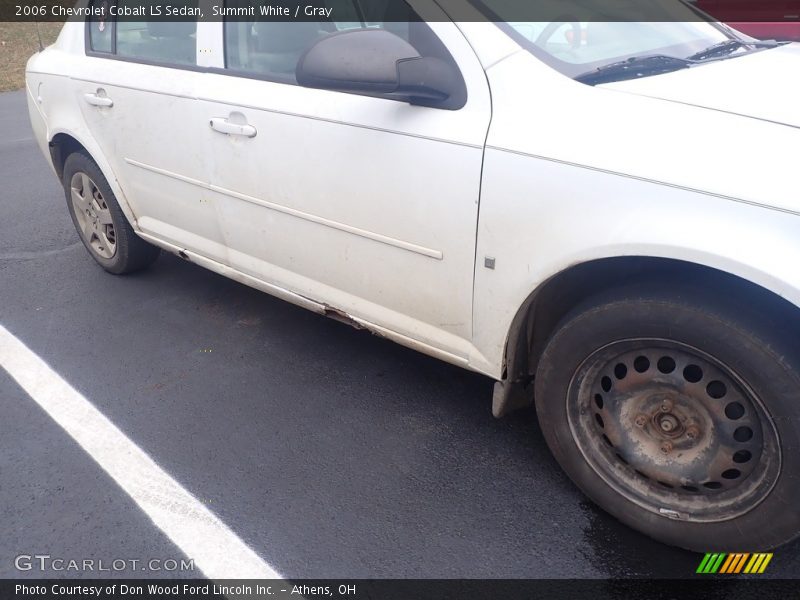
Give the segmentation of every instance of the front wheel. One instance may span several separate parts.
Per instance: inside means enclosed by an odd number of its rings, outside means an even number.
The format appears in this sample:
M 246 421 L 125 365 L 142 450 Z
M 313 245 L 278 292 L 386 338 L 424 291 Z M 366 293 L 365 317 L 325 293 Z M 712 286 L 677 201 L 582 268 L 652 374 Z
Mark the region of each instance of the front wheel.
M 652 286 L 627 289 L 589 300 L 565 317 L 547 344 L 536 374 L 536 407 L 548 445 L 571 478 L 596 503 L 623 522 L 662 542 L 698 551 L 748 551 L 773 548 L 800 536 L 800 514 L 795 499 L 800 495 L 800 363 L 793 343 L 787 343 L 779 330 L 751 308 L 709 298 L 696 290 L 658 289 Z

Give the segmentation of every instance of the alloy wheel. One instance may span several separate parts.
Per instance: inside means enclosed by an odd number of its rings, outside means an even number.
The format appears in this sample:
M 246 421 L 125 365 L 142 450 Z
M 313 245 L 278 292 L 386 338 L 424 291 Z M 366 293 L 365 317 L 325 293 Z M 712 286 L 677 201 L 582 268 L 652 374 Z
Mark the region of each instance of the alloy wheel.
M 111 213 L 101 191 L 92 179 L 86 173 L 78 171 L 74 174 L 71 180 L 71 197 L 74 213 L 80 229 L 88 246 L 102 258 L 109 259 L 116 254 L 116 236 Z

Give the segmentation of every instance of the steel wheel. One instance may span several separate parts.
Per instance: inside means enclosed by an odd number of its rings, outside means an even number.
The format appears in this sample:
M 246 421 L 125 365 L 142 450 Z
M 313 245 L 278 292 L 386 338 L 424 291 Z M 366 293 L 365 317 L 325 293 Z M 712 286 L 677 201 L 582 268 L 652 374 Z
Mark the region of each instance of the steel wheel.
M 677 342 L 660 339 L 630 339 L 612 343 L 596 351 L 582 363 L 569 385 L 567 397 L 567 414 L 574 439 L 587 462 L 608 485 L 643 508 L 663 516 L 689 521 L 707 522 L 728 520 L 751 510 L 765 498 L 777 480 L 781 461 L 777 431 L 762 403 L 730 367 L 695 348 Z
M 102 258 L 111 259 L 117 251 L 115 230 L 110 210 L 100 190 L 93 180 L 84 172 L 79 171 L 72 176 L 70 184 L 72 202 L 75 216 L 81 232 L 85 239 L 88 246 Z

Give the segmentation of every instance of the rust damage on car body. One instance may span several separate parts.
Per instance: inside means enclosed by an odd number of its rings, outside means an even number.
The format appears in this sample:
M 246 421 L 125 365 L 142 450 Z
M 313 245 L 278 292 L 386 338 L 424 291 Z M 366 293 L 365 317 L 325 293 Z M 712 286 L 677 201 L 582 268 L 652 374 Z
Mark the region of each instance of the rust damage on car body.
M 363 324 L 357 321 L 346 312 L 331 306 L 327 304 L 323 304 L 323 313 L 325 316 L 337 321 L 347 324 L 356 329 L 362 330 L 367 328 Z

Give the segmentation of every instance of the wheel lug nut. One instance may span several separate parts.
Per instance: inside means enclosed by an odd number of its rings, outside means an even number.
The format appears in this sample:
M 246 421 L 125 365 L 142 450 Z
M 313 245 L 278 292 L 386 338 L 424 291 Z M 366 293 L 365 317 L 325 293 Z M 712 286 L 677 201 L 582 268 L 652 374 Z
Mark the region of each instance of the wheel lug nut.
M 641 428 L 644 427 L 647 421 L 647 417 L 644 415 L 639 414 L 635 419 L 635 422 L 636 426 Z
M 700 433 L 699 429 L 696 425 L 692 425 L 688 427 L 687 426 L 686 435 L 689 439 L 695 439 L 699 437 Z
M 667 399 L 666 399 L 662 401 L 661 407 L 661 411 L 667 413 L 665 412 L 669 412 L 673 408 L 673 404 L 671 400 Z
M 673 449 L 673 444 L 669 441 L 664 441 L 661 445 L 661 451 L 665 454 L 669 454 Z

